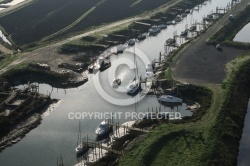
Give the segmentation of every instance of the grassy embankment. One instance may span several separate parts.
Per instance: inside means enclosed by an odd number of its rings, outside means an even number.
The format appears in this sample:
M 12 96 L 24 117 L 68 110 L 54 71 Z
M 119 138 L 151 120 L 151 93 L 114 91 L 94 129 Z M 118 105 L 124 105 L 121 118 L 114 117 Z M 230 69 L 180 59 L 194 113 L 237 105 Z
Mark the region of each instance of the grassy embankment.
M 249 86 L 250 80 L 249 76 L 250 72 L 250 53 L 230 63 L 230 72 L 223 84 L 222 89 L 219 87 L 212 89 L 213 93 L 212 102 L 210 106 L 205 108 L 203 113 L 198 116 L 194 116 L 195 120 L 191 118 L 183 123 L 177 124 L 164 124 L 158 127 L 149 134 L 145 141 L 141 142 L 136 145 L 123 156 L 118 165 L 202 165 L 236 165 L 237 152 L 247 106 L 247 102 L 250 96 L 250 90 Z M 209 96 L 204 96 L 204 94 L 197 95 L 202 97 L 209 102 Z M 196 94 L 194 91 L 192 94 Z
M 28 63 L 22 63 L 13 67 L 1 75 L 1 77 L 6 79 L 12 86 L 23 84 L 28 82 L 29 81 L 34 82 L 45 83 L 49 84 L 54 87 L 75 87 L 80 85 L 84 83 L 86 80 L 78 81 L 72 81 L 76 77 L 71 73 L 62 73 L 60 74 L 53 71 L 42 69 L 41 68 L 41 67 L 36 64 Z
M 17 55 L 9 55 L 5 56 L 7 55 L 1 55 L 0 53 L 0 70 L 5 67 L 12 62 L 17 59 Z
M 214 34 L 207 42 L 208 44 L 212 44 L 216 45 L 217 43 L 221 43 L 222 45 L 239 48 L 242 49 L 250 49 L 250 43 L 238 42 L 234 42 L 233 40 L 235 36 L 244 26 L 250 22 L 250 5 L 248 5 L 244 10 L 244 11 L 237 15 L 231 20 L 229 24 L 226 25 L 221 29 Z
M 221 87 L 212 86 L 213 98 L 211 106 L 203 109 L 204 112 L 184 121 L 184 124 L 164 124 L 156 128 L 144 141 L 137 144 L 132 149 L 125 153 L 124 157 L 120 160 L 119 165 L 125 165 L 129 164 L 136 165 L 215 165 L 237 165 L 237 158 L 239 142 L 241 137 L 245 114 L 247 109 L 247 103 L 250 96 L 250 87 L 249 89 L 250 79 L 250 53 L 249 53 L 234 60 L 227 65 L 228 75 Z M 250 11 L 245 10 L 232 22 L 227 25 L 215 34 L 210 41 L 213 44 L 219 41 L 228 46 L 235 46 L 239 48 L 249 48 L 249 44 L 230 41 L 238 31 L 230 32 L 237 24 L 237 30 L 240 30 L 245 24 L 249 22 L 245 14 Z M 171 73 L 170 69 L 165 71 L 162 76 L 172 79 Z M 204 96 L 204 93 L 197 96 L 202 96 L 208 100 L 209 100 L 208 96 Z M 244 19 L 237 20 L 239 16 Z M 166 69 L 167 69 L 169 65 L 165 63 Z M 189 94 L 197 94 L 194 92 L 189 92 Z

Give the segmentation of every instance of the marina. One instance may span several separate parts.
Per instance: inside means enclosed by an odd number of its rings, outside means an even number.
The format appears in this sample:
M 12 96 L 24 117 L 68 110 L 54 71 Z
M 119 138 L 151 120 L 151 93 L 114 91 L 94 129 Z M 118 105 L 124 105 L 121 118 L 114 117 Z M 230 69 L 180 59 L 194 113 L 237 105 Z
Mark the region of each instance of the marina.
M 118 112 L 122 112 L 121 119 L 114 119 L 113 126 L 119 123 L 123 125 L 116 125 L 118 129 L 113 132 L 110 143 L 112 143 L 114 138 L 118 138 L 127 134 L 127 130 L 133 130 L 132 123 L 133 125 L 135 119 L 125 117 L 125 112 L 139 112 L 148 113 L 150 109 L 165 112 L 178 112 L 184 117 L 192 116 L 193 112 L 185 109 L 188 107 L 180 98 L 174 98 L 180 105 L 172 108 L 162 105 L 156 95 L 144 95 L 140 92 L 134 96 L 127 95 L 128 85 L 134 81 L 136 85 L 129 89 L 133 91 L 134 87 L 139 87 L 137 80 L 144 80 L 147 78 L 152 78 L 148 72 L 152 72 L 147 65 L 158 60 L 158 64 L 170 57 L 171 52 L 195 36 L 211 24 L 203 22 L 204 16 L 208 15 L 219 6 L 227 7 L 227 4 L 231 2 L 230 0 L 222 1 L 212 0 L 206 2 L 206 4 L 194 8 L 190 14 L 184 15 L 178 17 L 175 25 L 170 25 L 164 29 L 164 28 L 155 27 L 149 31 L 154 36 L 140 36 L 141 42 L 130 41 L 120 54 L 114 54 L 111 51 L 115 49 L 117 53 L 119 49 L 118 47 L 109 49 L 103 52 L 100 56 L 109 59 L 108 65 L 101 71 L 99 71 L 102 62 L 97 61 L 89 67 L 90 73 L 84 72 L 88 77 L 88 82 L 78 88 L 66 89 L 57 89 L 45 84 L 39 84 L 39 92 L 43 94 L 49 94 L 53 98 L 60 99 L 60 102 L 53 109 L 46 112 L 41 125 L 33 130 L 17 144 L 4 150 L 0 155 L 0 165 L 14 166 L 18 162 L 20 166 L 36 164 L 37 166 L 50 165 L 55 165 L 56 157 L 62 154 L 63 160 L 60 157 L 60 163 L 67 165 L 74 165 L 78 166 L 97 161 L 109 151 L 118 154 L 122 154 L 122 152 L 113 150 L 101 142 L 82 142 L 86 147 L 91 147 L 92 151 L 88 152 L 85 158 L 75 158 L 75 146 L 78 125 L 80 120 L 83 127 L 82 135 L 94 140 L 96 137 L 96 126 L 100 125 L 101 119 L 95 121 L 90 117 L 75 119 L 69 119 L 69 113 L 86 112 Z M 63 63 L 61 67 L 72 68 L 80 73 L 83 69 L 75 65 Z M 142 59 L 140 54 L 147 55 L 147 60 Z M 150 29 L 151 25 L 141 22 L 136 23 L 146 25 Z M 132 63 L 132 66 L 122 64 L 127 60 L 127 64 Z M 115 81 L 117 85 L 115 89 L 112 85 Z M 116 68 L 116 74 L 110 72 Z M 23 89 L 25 85 L 21 85 L 17 87 Z M 109 99 L 116 98 L 112 103 Z M 13 160 L 8 160 L 11 154 Z M 168 96 L 169 99 L 173 99 L 173 96 Z M 116 134 L 119 129 L 119 136 Z M 102 83 L 97 86 L 97 82 Z M 138 128 L 134 130 L 142 131 Z M 144 130 L 146 133 L 151 131 Z M 138 55 L 135 58 L 134 54 Z

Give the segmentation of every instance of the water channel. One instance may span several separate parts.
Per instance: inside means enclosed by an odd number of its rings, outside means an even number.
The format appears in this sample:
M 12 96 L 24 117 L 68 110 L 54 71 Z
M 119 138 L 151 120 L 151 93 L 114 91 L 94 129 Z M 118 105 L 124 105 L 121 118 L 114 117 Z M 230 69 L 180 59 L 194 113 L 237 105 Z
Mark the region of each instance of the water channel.
M 233 40 L 233 41 L 244 42 L 248 42 L 249 44 L 250 40 L 250 32 L 249 34 L 250 28 L 250 23 L 249 23 L 246 25 L 238 32 Z
M 69 165 L 73 165 L 78 162 L 75 156 L 75 150 L 77 139 L 79 119 L 70 120 L 68 116 L 70 112 L 123 112 L 135 112 L 135 105 L 121 106 L 112 104 L 108 102 L 100 96 L 95 87 L 93 81 L 94 75 L 89 75 L 89 81 L 80 87 L 66 90 L 53 88 L 48 85 L 42 84 L 39 89 L 40 93 L 48 94 L 50 92 L 52 98 L 60 99 L 60 101 L 52 110 L 47 112 L 48 114 L 44 117 L 41 125 L 29 133 L 18 143 L 4 150 L 0 155 L 0 165 L 17 166 L 17 162 L 19 166 L 35 165 L 37 166 L 52 165 L 56 165 L 56 160 L 61 154 L 64 159 L 64 164 Z M 156 37 L 149 37 L 143 41 L 135 44 L 136 48 L 144 52 L 151 61 L 159 57 L 159 52 L 164 52 L 164 44 L 167 38 L 173 37 L 173 33 L 177 30 L 177 34 L 184 30 L 187 24 L 190 28 L 190 24 L 196 21 L 201 22 L 203 17 L 209 14 L 217 8 L 215 7 L 225 7 L 232 0 L 211 0 L 201 7 L 199 11 L 194 11 L 186 17 L 179 23 L 174 26 L 170 26 L 166 29 L 161 31 Z M 88 118 L 80 120 L 84 136 L 88 135 L 93 141 L 95 137 L 94 131 L 96 127 L 102 120 Z M 145 112 L 149 109 L 159 107 L 159 103 L 155 96 L 147 96 L 137 103 L 137 111 Z M 100 82 L 109 95 L 122 99 L 130 98 L 126 95 L 119 95 L 109 87 L 110 85 L 108 82 L 107 77 L 109 70 L 99 73 Z M 121 55 L 111 55 L 111 62 L 124 58 L 133 60 L 133 55 L 127 52 Z M 124 79 L 132 79 L 133 74 L 127 66 L 121 69 L 118 68 L 118 73 L 128 73 L 128 77 L 124 75 Z M 184 116 L 190 116 L 191 112 L 185 110 L 185 103 L 183 106 L 178 108 L 178 111 Z M 138 58 L 139 73 L 143 75 L 145 70 L 145 64 Z M 130 119 L 125 119 L 124 114 L 122 114 L 122 118 L 119 119 L 120 123 L 132 120 Z M 162 111 L 172 111 L 167 107 L 161 107 Z

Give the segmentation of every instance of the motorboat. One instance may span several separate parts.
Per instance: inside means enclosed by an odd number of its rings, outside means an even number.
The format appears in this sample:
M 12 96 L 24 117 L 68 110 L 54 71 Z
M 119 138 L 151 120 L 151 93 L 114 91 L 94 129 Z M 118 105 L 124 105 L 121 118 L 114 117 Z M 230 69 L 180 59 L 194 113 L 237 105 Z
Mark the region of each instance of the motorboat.
M 165 45 L 171 45 L 177 42 L 176 41 L 174 38 L 169 38 L 168 40 L 167 38 Z
M 197 28 L 197 26 L 196 25 L 192 25 L 189 29 L 191 32 L 196 30 Z
M 102 136 L 110 132 L 111 127 L 110 126 L 108 122 L 108 120 L 105 120 L 101 122 L 98 126 L 95 131 L 95 134 L 98 136 Z
M 129 47 L 130 46 L 133 46 L 135 43 L 135 39 L 130 39 L 128 42 Z
M 98 71 L 100 68 L 100 64 L 96 62 L 95 63 L 89 66 L 88 69 L 89 72 L 92 73 L 95 71 Z
M 186 14 L 189 14 L 190 12 L 189 8 L 188 10 L 187 8 L 185 11 Z
M 208 21 L 209 21 L 213 20 L 213 16 L 214 15 L 210 14 L 208 15 L 204 18 L 203 19 L 203 20 Z
M 100 71 L 104 71 L 105 70 L 111 66 L 111 64 L 110 60 L 105 58 L 106 59 L 101 60 L 100 63 Z
M 181 32 L 180 36 L 187 36 L 188 34 L 188 30 L 186 28 L 186 30 Z
M 182 18 L 187 16 L 187 13 L 183 13 L 181 16 Z
M 175 19 L 176 22 L 180 22 L 182 19 L 183 18 L 179 15 L 177 15 Z
M 163 24 L 160 24 L 158 27 L 158 28 L 163 29 L 167 28 L 167 25 Z
M 196 8 L 195 6 L 193 10 L 198 11 L 199 10 L 199 6 L 196 6 Z
M 143 34 L 139 35 L 137 39 L 140 41 L 146 39 L 147 34 L 146 36 L 146 34 Z
M 116 54 L 123 53 L 123 52 L 126 48 L 126 46 L 122 44 L 119 45 L 112 48 L 111 49 L 111 53 Z
M 152 35 L 154 35 L 160 32 L 162 30 L 157 26 L 152 26 L 149 30 L 149 34 Z
M 172 25 L 172 21 L 169 21 L 165 24 L 168 25 Z
M 89 147 L 86 145 L 82 143 L 78 145 L 75 150 L 76 150 L 77 155 L 84 153 L 87 151 L 88 151 Z
M 182 99 L 179 98 L 174 96 L 168 95 L 161 95 L 158 99 L 158 101 L 162 102 L 173 103 L 182 103 Z
M 114 88 L 118 88 L 121 84 L 121 79 L 117 78 L 116 80 L 115 78 L 112 84 L 113 89 Z
M 176 25 L 177 23 L 174 19 L 172 22 L 172 25 Z
M 127 94 L 134 94 L 139 91 L 140 87 L 140 79 L 135 79 L 128 85 L 127 90 Z

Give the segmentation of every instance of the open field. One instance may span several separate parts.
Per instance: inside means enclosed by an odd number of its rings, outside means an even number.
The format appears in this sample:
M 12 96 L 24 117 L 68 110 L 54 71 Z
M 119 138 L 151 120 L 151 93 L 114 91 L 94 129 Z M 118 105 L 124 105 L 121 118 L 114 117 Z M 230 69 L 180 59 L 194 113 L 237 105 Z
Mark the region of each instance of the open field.
M 1 25 L 7 33 L 11 35 L 12 40 L 19 46 L 30 44 L 38 41 L 47 36 L 49 36 L 61 30 L 60 34 L 61 33 L 68 30 L 68 28 L 64 29 L 66 27 L 70 26 L 70 28 L 77 27 L 81 30 L 91 27 L 89 26 L 99 25 L 102 23 L 108 23 L 132 16 L 140 14 L 142 12 L 154 9 L 166 3 L 167 2 L 163 0 L 159 0 L 155 2 L 148 0 L 143 0 L 133 6 L 134 0 L 124 1 L 105 0 L 101 1 L 97 0 L 88 1 L 76 0 L 72 1 L 62 0 L 61 1 L 37 0 L 26 6 L 8 14 L 0 16 Z

